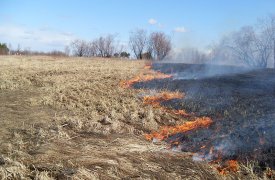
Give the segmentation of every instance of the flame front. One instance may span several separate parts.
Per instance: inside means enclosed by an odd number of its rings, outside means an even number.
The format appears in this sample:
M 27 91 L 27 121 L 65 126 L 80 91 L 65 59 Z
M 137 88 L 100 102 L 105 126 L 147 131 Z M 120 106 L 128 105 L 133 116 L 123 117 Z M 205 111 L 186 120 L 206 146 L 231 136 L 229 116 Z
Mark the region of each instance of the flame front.
M 129 88 L 134 84 L 139 82 L 143 82 L 150 81 L 156 79 L 162 79 L 171 78 L 172 76 L 173 75 L 168 75 L 163 73 L 151 70 L 151 65 L 145 65 L 144 69 L 145 71 L 133 78 L 129 80 L 123 81 L 120 82 L 120 86 L 124 88 Z
M 197 118 L 197 119 L 193 121 L 189 121 L 181 125 L 171 126 L 165 126 L 161 128 L 158 132 L 154 132 L 149 134 L 146 134 L 145 137 L 147 140 L 151 140 L 154 138 L 159 140 L 163 140 L 167 138 L 172 135 L 179 133 L 183 133 L 188 131 L 193 130 L 200 128 L 205 128 L 209 126 L 209 125 L 213 123 L 212 119 L 208 117 L 204 117 L 200 118 Z
M 163 91 L 163 92 L 156 93 L 153 95 L 148 95 L 143 97 L 143 103 L 147 105 L 151 105 L 156 108 L 158 108 L 168 113 L 179 115 L 185 117 L 192 117 L 196 120 L 188 121 L 181 125 L 171 126 L 165 126 L 161 127 L 158 131 L 153 132 L 149 134 L 145 134 L 145 138 L 150 141 L 156 139 L 162 141 L 178 133 L 183 133 L 201 128 L 206 128 L 210 126 L 213 122 L 212 118 L 206 117 L 196 117 L 192 114 L 186 113 L 185 110 L 179 110 L 171 109 L 161 106 L 161 102 L 167 101 L 175 99 L 179 99 L 184 98 L 185 94 L 184 93 L 176 92 Z M 151 65 L 147 65 L 144 67 L 144 71 L 137 76 L 127 81 L 121 81 L 120 86 L 124 88 L 130 88 L 134 84 L 138 82 L 143 82 L 150 81 L 156 79 L 163 79 L 170 78 L 173 76 L 151 70 Z M 235 160 L 229 160 L 222 164 L 221 166 L 220 163 L 222 160 L 220 156 L 215 160 L 210 162 L 218 171 L 221 175 L 226 175 L 231 172 L 237 172 L 239 169 L 239 163 Z M 209 154 L 212 155 L 214 152 L 214 147 L 212 146 L 209 150 Z M 181 143 L 177 140 L 170 143 L 177 146 Z M 202 145 L 199 149 L 208 149 L 206 145 Z M 261 137 L 260 142 L 264 144 L 265 140 Z
M 159 93 L 153 96 L 144 96 L 143 100 L 144 104 L 149 104 L 154 106 L 155 107 L 160 107 L 160 103 L 163 101 L 166 101 L 174 99 L 179 99 L 184 97 L 184 94 L 179 92 L 163 92 Z
M 167 111 L 173 114 L 179 115 L 185 117 L 189 117 L 192 116 L 185 111 L 186 110 L 181 110 L 167 109 Z

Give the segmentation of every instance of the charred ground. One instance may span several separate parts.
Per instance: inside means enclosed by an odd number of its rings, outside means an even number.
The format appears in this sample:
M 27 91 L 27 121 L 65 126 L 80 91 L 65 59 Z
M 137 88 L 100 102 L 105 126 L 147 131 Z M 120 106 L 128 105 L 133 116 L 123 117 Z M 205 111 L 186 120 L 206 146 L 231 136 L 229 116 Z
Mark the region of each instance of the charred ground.
M 275 124 L 274 126 L 275 111 L 274 107 L 275 101 L 275 71 L 271 69 L 251 69 L 228 66 L 206 65 L 174 64 L 159 64 L 152 65 L 154 69 L 161 72 L 174 75 L 174 78 L 137 83 L 133 86 L 136 88 L 159 89 L 166 89 L 170 91 L 177 91 L 185 93 L 185 98 L 163 102 L 163 105 L 175 109 L 183 109 L 198 116 L 210 116 L 215 122 L 207 129 L 203 129 L 186 133 L 177 134 L 167 139 L 168 142 L 179 141 L 180 143 L 177 147 L 183 151 L 196 152 L 198 153 L 195 159 L 215 160 L 220 158 L 225 159 L 236 159 L 244 162 L 248 159 L 258 161 L 263 169 L 268 166 L 275 169 Z

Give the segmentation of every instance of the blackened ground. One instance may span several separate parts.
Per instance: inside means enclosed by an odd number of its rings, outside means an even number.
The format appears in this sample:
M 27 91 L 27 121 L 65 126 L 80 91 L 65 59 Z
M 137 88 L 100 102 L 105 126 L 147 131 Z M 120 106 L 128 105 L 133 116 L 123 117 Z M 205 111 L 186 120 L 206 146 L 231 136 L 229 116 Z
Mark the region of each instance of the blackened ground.
M 164 73 L 173 74 L 174 78 L 162 80 L 155 80 L 147 82 L 141 82 L 134 85 L 135 88 L 156 89 L 163 89 L 183 92 L 187 95 L 182 99 L 174 100 L 162 103 L 164 105 L 176 109 L 184 109 L 188 112 L 192 112 L 199 116 L 208 116 L 214 119 L 214 123 L 207 129 L 203 129 L 182 134 L 177 134 L 166 141 L 171 141 L 180 140 L 180 147 L 182 151 L 187 151 L 198 152 L 198 157 L 202 157 L 210 160 L 215 159 L 221 156 L 225 159 L 233 159 L 244 160 L 249 159 L 254 160 L 258 160 L 263 167 L 268 166 L 275 168 L 275 71 L 272 69 L 260 69 L 254 70 L 229 66 L 173 64 L 154 64 L 153 68 Z M 208 152 L 213 145 L 214 149 L 214 156 Z M 206 148 L 201 149 L 202 146 L 206 146 Z

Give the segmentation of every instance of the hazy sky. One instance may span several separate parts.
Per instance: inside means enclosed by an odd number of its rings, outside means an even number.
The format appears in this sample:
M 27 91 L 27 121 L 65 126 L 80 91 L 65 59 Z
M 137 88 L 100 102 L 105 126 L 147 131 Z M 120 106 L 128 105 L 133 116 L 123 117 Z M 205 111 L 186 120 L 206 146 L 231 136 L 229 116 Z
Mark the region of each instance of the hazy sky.
M 65 45 L 70 43 L 74 38 L 80 38 L 90 40 L 101 35 L 111 34 L 115 34 L 121 43 L 127 44 L 129 32 L 136 28 L 143 28 L 149 31 L 163 31 L 171 36 L 174 47 L 179 48 L 187 46 L 196 46 L 203 48 L 215 41 L 224 34 L 235 30 L 244 25 L 254 25 L 259 17 L 264 17 L 275 12 L 275 0 L 73 0 L 0 0 L 0 42 L 10 43 L 15 50 L 18 43 L 23 48 L 30 48 L 33 50 L 42 50 L 47 51 L 55 49 L 63 50 Z

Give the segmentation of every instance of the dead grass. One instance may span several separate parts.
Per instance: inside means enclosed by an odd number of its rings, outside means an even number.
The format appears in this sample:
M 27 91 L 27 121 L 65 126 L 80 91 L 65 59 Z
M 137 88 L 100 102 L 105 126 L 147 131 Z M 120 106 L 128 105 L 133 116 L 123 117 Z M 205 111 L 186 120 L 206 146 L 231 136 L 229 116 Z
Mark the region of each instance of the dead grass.
M 222 177 L 207 164 L 193 162 L 188 153 L 176 153 L 166 149 L 165 144 L 155 144 L 145 141 L 144 134 L 157 129 L 162 125 L 173 125 L 182 123 L 184 120 L 178 117 L 143 104 L 141 99 L 136 95 L 145 93 L 135 90 L 119 88 L 119 83 L 136 75 L 143 69 L 145 61 L 132 61 L 105 59 L 65 58 L 14 56 L 0 56 L 0 98 L 1 128 L 0 153 L 2 162 L 0 158 L 0 179 L 7 179 L 122 179 L 234 179 L 239 177 L 258 178 L 246 165 L 241 172 L 248 171 L 246 175 L 239 175 Z

